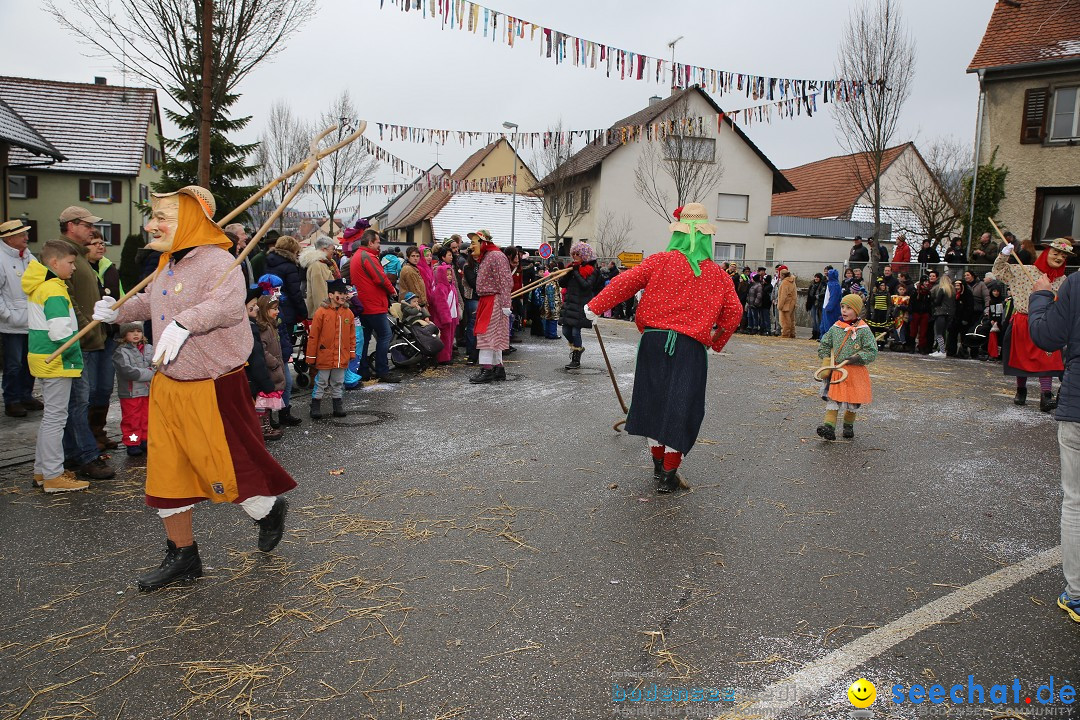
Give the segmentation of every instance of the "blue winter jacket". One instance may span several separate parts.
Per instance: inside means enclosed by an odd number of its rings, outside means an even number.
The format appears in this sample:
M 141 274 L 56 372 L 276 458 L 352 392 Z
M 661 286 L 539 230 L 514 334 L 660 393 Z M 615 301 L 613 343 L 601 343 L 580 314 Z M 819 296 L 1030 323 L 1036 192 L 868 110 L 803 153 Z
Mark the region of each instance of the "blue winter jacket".
M 819 330 L 823 336 L 841 317 L 840 306 L 840 302 L 842 298 L 842 291 L 839 279 L 839 272 L 835 269 L 830 269 L 827 273 L 827 284 L 826 289 L 827 303 L 823 305 L 821 322 Z
M 1063 356 L 1065 370 L 1060 389 L 1060 397 L 1056 415 L 1057 421 L 1080 422 L 1080 273 L 1074 273 L 1068 277 L 1059 289 L 1056 302 L 1052 292 L 1042 291 L 1032 293 L 1029 297 L 1028 325 L 1031 338 L 1038 347 L 1046 351 L 1064 349 Z

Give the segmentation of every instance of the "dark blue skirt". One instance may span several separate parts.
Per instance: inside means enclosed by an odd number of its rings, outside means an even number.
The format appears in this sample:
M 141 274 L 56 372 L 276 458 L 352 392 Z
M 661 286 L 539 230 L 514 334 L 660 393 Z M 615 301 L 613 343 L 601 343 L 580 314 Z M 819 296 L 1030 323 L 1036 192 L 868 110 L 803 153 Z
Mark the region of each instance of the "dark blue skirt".
M 699 342 L 685 335 L 672 331 L 650 329 L 643 333 L 638 350 L 633 393 L 625 428 L 627 433 L 653 439 L 676 451 L 686 454 L 695 445 L 705 412 L 705 394 L 708 364 L 706 348 Z

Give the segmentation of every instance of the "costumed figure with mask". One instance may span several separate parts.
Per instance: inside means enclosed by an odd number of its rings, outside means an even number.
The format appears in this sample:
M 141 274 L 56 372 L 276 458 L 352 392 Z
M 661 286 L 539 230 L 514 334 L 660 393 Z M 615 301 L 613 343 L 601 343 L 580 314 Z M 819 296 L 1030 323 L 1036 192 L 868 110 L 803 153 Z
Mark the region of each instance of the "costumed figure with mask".
M 675 211 L 676 222 L 671 225 L 672 237 L 666 251 L 646 258 L 640 265 L 616 276 L 583 310 L 592 322 L 601 314 L 643 290 L 635 320 L 642 337 L 639 343 L 632 400 L 625 427 L 626 433 L 647 437 L 654 464 L 654 477 L 657 492 L 670 493 L 682 483 L 678 471 L 682 458 L 695 444 L 705 412 L 705 394 L 708 368 L 707 349 L 720 352 L 739 325 L 743 309 L 730 276 L 711 260 L 715 227 L 708 222 L 708 213 L 701 203 L 691 203 Z
M 469 378 L 470 383 L 478 384 L 507 379 L 501 353 L 510 348 L 509 324 L 508 319 L 511 314 L 511 293 L 513 280 L 509 262 L 506 256 L 491 239 L 491 235 L 486 229 L 467 234 L 472 242 L 470 250 L 474 258 L 479 264 L 475 287 L 479 299 L 474 329 L 481 370 Z
M 1016 378 L 1015 405 L 1026 405 L 1027 377 L 1038 377 L 1040 385 L 1040 409 L 1046 413 L 1056 408 L 1057 400 L 1052 392 L 1052 377 L 1061 378 L 1065 372 L 1061 351 L 1047 352 L 1037 347 L 1031 339 L 1028 328 L 1028 300 L 1034 284 L 1043 274 L 1047 276 L 1055 293 L 1065 281 L 1065 265 L 1067 257 L 1073 254 L 1073 240 L 1067 237 L 1044 241 L 1044 249 L 1032 266 L 1009 263 L 1014 251 L 1012 242 L 1003 247 L 994 263 L 992 272 L 996 279 L 1007 284 L 1012 294 L 1013 311 L 1002 340 L 1003 374 Z
M 111 298 L 95 304 L 93 319 L 107 323 L 153 321 L 156 373 L 151 384 L 148 429 L 148 453 L 145 500 L 162 518 L 168 540 L 165 557 L 159 568 L 138 578 L 139 590 L 153 590 L 175 582 L 190 583 L 202 575 L 202 565 L 192 528 L 193 505 L 204 500 L 240 504 L 259 527 L 258 548 L 268 552 L 276 546 L 283 533 L 287 502 L 281 494 L 296 487 L 293 479 L 266 450 L 243 367 L 253 348 L 253 337 L 246 317 L 244 277 L 229 251 L 230 241 L 212 220 L 215 209 L 214 197 L 202 187 L 188 186 L 175 193 L 153 195 L 147 230 L 151 237 L 148 247 L 161 252 L 157 274 L 146 290 L 113 311 Z

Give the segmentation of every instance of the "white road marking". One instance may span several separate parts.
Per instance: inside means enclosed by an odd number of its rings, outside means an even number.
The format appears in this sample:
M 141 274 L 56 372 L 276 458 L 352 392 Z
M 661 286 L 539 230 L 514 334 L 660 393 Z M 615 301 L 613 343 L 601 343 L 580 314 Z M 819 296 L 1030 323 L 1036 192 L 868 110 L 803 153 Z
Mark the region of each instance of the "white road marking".
M 1062 551 L 1060 545 L 992 573 L 906 614 L 882 627 L 872 631 L 835 650 L 785 679 L 769 686 L 758 694 L 764 699 L 756 703 L 771 716 L 804 701 L 835 684 L 853 670 L 870 660 L 920 632 L 1024 580 L 1062 563 Z M 716 718 L 747 717 L 746 712 L 756 704 L 721 714 Z

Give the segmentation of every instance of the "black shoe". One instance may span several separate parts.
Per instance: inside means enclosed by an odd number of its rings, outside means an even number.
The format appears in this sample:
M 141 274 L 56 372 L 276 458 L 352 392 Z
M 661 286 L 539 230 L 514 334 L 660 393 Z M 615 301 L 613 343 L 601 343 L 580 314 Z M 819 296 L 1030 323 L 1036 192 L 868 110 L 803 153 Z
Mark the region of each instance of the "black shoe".
M 270 512 L 263 519 L 255 521 L 259 528 L 258 547 L 260 551 L 269 552 L 273 550 L 281 540 L 284 529 L 284 522 L 288 507 L 288 500 L 283 496 L 278 496 Z
M 115 470 L 99 457 L 78 467 L 77 474 L 80 476 L 88 479 L 99 480 L 110 479 L 115 476 Z
M 848 424 L 844 423 L 842 431 L 842 437 L 846 439 L 850 439 L 854 438 L 854 429 L 853 424 Z
M 144 455 L 145 452 L 141 445 L 135 445 L 131 446 L 126 446 L 126 452 L 128 456 L 136 457 Z
M 15 402 L 17 403 L 5 404 L 5 415 L 11 417 L 16 417 L 21 418 L 27 416 L 28 412 L 25 406 L 19 402 Z
M 177 548 L 173 541 L 168 541 L 165 557 L 158 569 L 139 577 L 136 582 L 139 590 L 143 592 L 152 591 L 177 582 L 185 584 L 191 584 L 198 578 L 202 576 L 202 564 L 198 551 L 197 542 L 187 547 Z
M 653 458 L 654 471 L 653 476 L 654 481 L 659 484 L 662 478 L 663 472 L 663 460 L 661 459 Z
M 836 439 L 835 428 L 833 425 L 823 424 L 817 427 L 816 431 L 819 436 L 826 440 L 833 441 Z
M 1050 407 L 1051 410 L 1055 410 L 1058 406 L 1060 394 L 1060 385 L 1058 390 L 1055 394 L 1051 402 Z
M 378 377 L 378 381 L 382 383 L 388 383 L 392 384 L 401 382 L 401 376 L 393 373 L 387 373 L 386 375 L 382 375 Z
M 1013 400 L 1014 404 L 1019 405 L 1025 405 L 1027 396 L 1027 387 L 1017 387 L 1015 395 Z
M 310 418 L 313 420 L 318 420 L 323 418 L 324 416 L 321 411 L 321 399 L 312 398 L 310 404 Z
M 478 351 L 474 351 L 468 354 L 467 365 L 474 366 L 478 364 Z
M 1044 391 L 1040 393 L 1040 410 L 1044 412 L 1049 412 L 1054 409 L 1055 404 L 1053 394 L 1051 391 Z
M 517 351 L 517 348 L 512 345 L 506 350 L 502 352 L 507 355 L 512 354 Z
M 293 427 L 302 424 L 302 419 L 292 415 L 291 412 L 291 406 L 287 405 L 282 410 L 278 412 L 278 421 L 281 426 Z
M 473 384 L 484 384 L 492 382 L 495 378 L 495 373 L 494 368 L 489 367 L 485 367 L 478 373 L 471 376 L 470 375 L 469 382 Z
M 662 470 L 660 479 L 657 481 L 656 490 L 659 493 L 672 493 L 680 487 L 682 480 L 678 473 L 677 469 Z
M 507 378 L 505 368 L 503 365 L 498 365 L 493 368 L 494 372 L 494 381 L 506 381 Z
M 347 416 L 347 412 L 343 409 L 343 400 L 339 398 L 333 398 L 332 401 L 332 415 L 335 417 L 343 417 Z
M 573 349 L 570 354 L 571 362 L 564 366 L 564 369 L 579 369 L 581 357 L 583 350 Z

